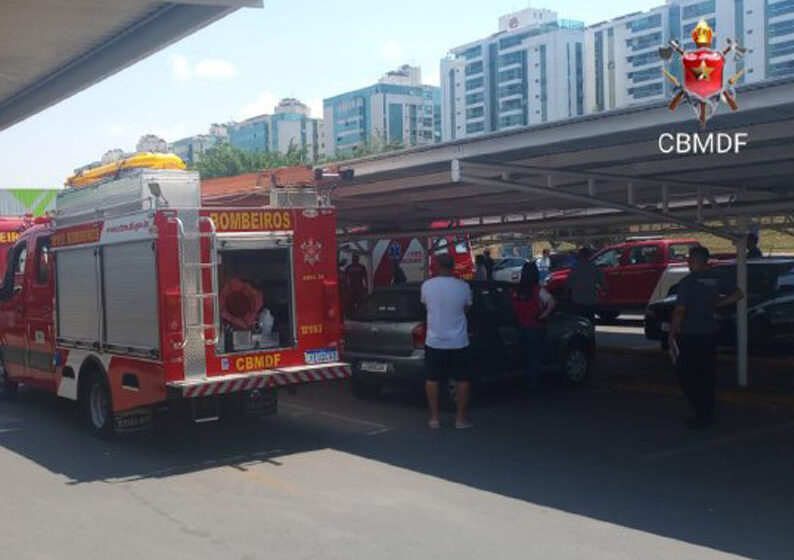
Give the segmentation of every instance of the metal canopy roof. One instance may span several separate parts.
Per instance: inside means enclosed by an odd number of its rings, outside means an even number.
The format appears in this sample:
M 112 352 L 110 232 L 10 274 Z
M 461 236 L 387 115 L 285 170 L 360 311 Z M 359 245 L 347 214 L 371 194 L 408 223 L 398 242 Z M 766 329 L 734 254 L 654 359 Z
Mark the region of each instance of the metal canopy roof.
M 487 233 L 531 230 L 555 235 L 565 230 L 593 232 L 631 224 L 648 223 L 705 230 L 725 236 L 733 235 L 728 222 L 736 216 L 778 215 L 794 210 L 794 80 L 786 80 L 749 85 L 739 90 L 740 111 L 729 113 L 725 107 L 709 121 L 709 132 L 748 132 L 748 144 L 737 154 L 678 155 L 661 153 L 658 144 L 660 133 L 699 132 L 699 125 L 685 106 L 670 114 L 663 104 L 656 103 L 564 121 L 359 159 L 345 164 L 355 169 L 354 183 L 338 187 L 334 194 L 341 224 L 354 237 L 429 233 L 432 221 L 465 219 L 458 226 L 463 231 Z
M 140 0 L 3 0 L 0 5 L 0 126 L 2 130 L 122 69 L 243 6 L 262 6 L 261 0 L 182 0 L 167 2 Z

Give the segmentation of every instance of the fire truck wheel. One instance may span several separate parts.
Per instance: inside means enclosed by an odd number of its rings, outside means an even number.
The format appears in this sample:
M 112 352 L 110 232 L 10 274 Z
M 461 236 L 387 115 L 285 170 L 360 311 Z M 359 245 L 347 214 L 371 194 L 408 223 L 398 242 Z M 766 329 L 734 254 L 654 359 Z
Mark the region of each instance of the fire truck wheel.
M 98 371 L 88 372 L 89 378 L 86 384 L 83 396 L 83 402 L 85 409 L 86 416 L 93 433 L 98 437 L 103 438 L 108 438 L 113 436 L 114 432 L 114 416 L 112 410 L 112 404 L 110 391 L 107 380 L 103 372 Z
M 12 381 L 9 377 L 4 365 L 1 354 L 0 357 L 0 398 L 7 400 L 12 399 L 17 393 L 18 386 L 16 382 Z

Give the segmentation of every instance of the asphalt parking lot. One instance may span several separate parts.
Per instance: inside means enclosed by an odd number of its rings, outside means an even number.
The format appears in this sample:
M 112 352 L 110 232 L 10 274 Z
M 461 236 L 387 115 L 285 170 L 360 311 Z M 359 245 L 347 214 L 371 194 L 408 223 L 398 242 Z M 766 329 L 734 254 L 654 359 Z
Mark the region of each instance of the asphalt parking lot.
M 678 396 L 619 390 L 598 381 L 600 372 L 648 368 L 642 357 L 606 355 L 598 357 L 593 384 L 575 392 L 551 386 L 542 401 L 527 405 L 516 382 L 504 381 L 479 388 L 472 412 L 475 429 L 457 432 L 448 425 L 439 432 L 428 431 L 421 393 L 392 390 L 376 401 L 355 401 L 344 383 L 307 386 L 296 395 L 282 395 L 279 414 L 252 425 L 165 423 L 154 435 L 106 443 L 92 439 L 69 404 L 32 391 L 23 391 L 16 402 L 0 403 L 0 535 L 3 558 L 271 558 L 716 558 L 734 555 L 761 558 L 791 557 L 794 518 L 794 414 L 792 410 L 721 403 L 716 429 L 691 432 L 681 425 L 689 410 Z

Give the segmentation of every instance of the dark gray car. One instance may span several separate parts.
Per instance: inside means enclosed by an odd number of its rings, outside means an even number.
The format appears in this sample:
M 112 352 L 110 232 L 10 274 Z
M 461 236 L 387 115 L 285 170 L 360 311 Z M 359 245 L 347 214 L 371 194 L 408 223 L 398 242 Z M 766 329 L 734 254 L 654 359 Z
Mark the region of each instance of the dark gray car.
M 345 322 L 344 359 L 353 365 L 353 390 L 358 397 L 370 397 L 376 395 L 384 385 L 423 381 L 425 377 L 424 360 L 424 344 L 426 312 L 420 300 L 420 284 L 381 288 L 366 298 Z M 475 374 L 474 381 L 508 375 L 520 374 L 523 370 L 524 354 L 512 308 L 512 284 L 500 282 L 473 282 L 473 305 L 468 317 L 470 336 L 470 360 Z M 571 385 L 581 384 L 587 378 L 594 352 L 594 327 L 586 318 L 556 311 L 548 320 L 544 372 L 552 372 Z M 454 382 L 448 388 L 454 391 Z

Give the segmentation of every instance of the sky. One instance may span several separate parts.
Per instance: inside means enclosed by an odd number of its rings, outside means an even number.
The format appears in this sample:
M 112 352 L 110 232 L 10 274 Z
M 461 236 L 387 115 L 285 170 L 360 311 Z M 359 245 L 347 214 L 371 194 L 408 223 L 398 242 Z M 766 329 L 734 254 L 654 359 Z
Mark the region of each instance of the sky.
M 209 123 L 243 119 L 271 111 L 281 97 L 296 97 L 311 107 L 313 117 L 322 117 L 322 99 L 375 83 L 386 72 L 406 63 L 421 66 L 424 83 L 439 85 L 439 61 L 451 48 L 488 36 L 498 30 L 498 16 L 527 7 L 529 2 L 512 0 L 265 0 L 265 8 L 240 10 L 58 104 L 0 133 L 0 188 L 59 188 L 73 169 L 99 159 L 106 150 L 118 148 L 132 152 L 140 135 L 151 133 L 170 141 L 208 131 Z M 580 20 L 590 24 L 663 4 L 663 0 L 532 0 L 531 7 L 555 9 L 561 18 Z

